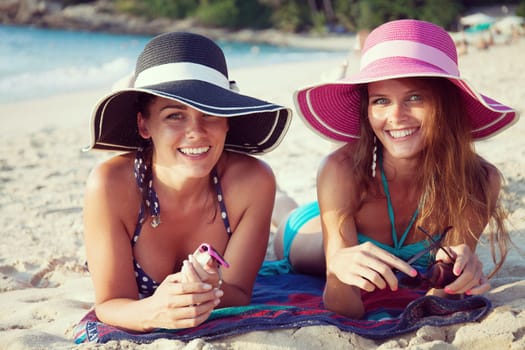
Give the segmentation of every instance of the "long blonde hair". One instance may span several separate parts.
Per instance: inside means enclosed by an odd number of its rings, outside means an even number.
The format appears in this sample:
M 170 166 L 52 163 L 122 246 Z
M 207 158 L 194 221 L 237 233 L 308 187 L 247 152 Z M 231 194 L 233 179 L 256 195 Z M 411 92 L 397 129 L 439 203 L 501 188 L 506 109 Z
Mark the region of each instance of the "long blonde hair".
M 476 240 L 480 233 L 472 231 L 472 227 L 488 225 L 491 252 L 495 266 L 489 277 L 493 276 L 501 267 L 506 257 L 510 240 L 505 224 L 507 214 L 501 204 L 500 196 L 494 204 L 490 195 L 489 170 L 495 167 L 476 154 L 474 148 L 471 127 L 466 114 L 460 89 L 445 78 L 412 78 L 420 81 L 431 90 L 431 103 L 433 107 L 429 117 L 424 120 L 425 146 L 421 156 L 422 163 L 415 181 L 422 190 L 419 208 L 419 215 L 415 225 L 422 225 L 430 232 L 439 232 L 449 225 L 455 228 L 447 234 L 445 244 L 449 245 L 466 243 L 468 236 Z M 366 193 L 373 189 L 374 183 L 370 173 L 374 135 L 368 119 L 368 89 L 364 85 L 361 89 L 361 134 L 355 148 L 354 158 L 354 169 L 359 187 Z

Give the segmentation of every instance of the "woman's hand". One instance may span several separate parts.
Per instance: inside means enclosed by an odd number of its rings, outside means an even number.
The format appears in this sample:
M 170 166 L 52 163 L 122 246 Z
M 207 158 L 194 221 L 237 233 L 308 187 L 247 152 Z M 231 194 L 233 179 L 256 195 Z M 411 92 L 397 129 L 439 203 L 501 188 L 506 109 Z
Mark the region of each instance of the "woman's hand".
M 465 244 L 455 246 L 445 247 L 454 259 L 453 262 L 447 254 L 440 249 L 436 254 L 436 260 L 441 260 L 446 263 L 454 263 L 453 272 L 455 276 L 458 276 L 456 280 L 445 287 L 444 291 L 449 294 L 460 294 L 475 295 L 482 294 L 490 290 L 490 285 L 486 277 L 483 272 L 483 266 L 477 255 Z
M 211 284 L 198 281 L 184 282 L 185 276 L 180 272 L 166 277 L 156 290 L 152 296 L 148 298 L 150 303 L 153 303 L 153 307 L 154 311 L 152 317 L 145 326 L 145 330 L 151 330 L 157 328 L 164 328 L 171 329 L 195 327 L 206 321 L 217 304 L 218 305 L 223 294 L 222 290 L 214 289 Z
M 204 282 L 209 284 L 216 288 L 220 288 L 222 284 L 222 277 L 221 273 L 220 268 L 216 262 L 212 259 L 205 265 L 203 266 L 198 262 L 192 254 L 190 254 L 187 260 L 183 261 L 183 266 L 181 270 L 183 277 L 183 282 Z
M 405 262 L 370 242 L 369 242 L 341 249 L 335 253 L 333 257 L 328 260 L 329 270 L 342 282 L 346 284 L 358 287 L 369 292 L 374 291 L 376 288 L 383 289 L 388 285 L 392 291 L 398 290 L 398 281 L 392 269 L 396 269 L 410 276 L 416 276 L 417 272 L 414 268 Z

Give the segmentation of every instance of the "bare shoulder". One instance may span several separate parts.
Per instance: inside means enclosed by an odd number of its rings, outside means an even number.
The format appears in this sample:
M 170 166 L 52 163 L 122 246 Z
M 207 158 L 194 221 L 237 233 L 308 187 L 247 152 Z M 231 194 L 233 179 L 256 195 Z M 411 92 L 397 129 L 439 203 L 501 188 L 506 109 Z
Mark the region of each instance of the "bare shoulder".
M 219 164 L 219 171 L 222 175 L 221 181 L 230 182 L 242 187 L 259 185 L 264 186 L 275 182 L 275 178 L 272 169 L 267 163 L 260 159 L 247 155 L 230 152 L 226 152 Z
M 333 152 L 324 158 L 320 166 L 317 179 L 317 188 L 318 198 L 322 207 L 326 208 L 333 207 L 337 208 L 348 207 L 349 203 L 353 205 L 358 206 L 360 196 L 357 181 L 353 167 L 353 158 L 355 145 L 351 144 L 347 144 Z
M 218 168 L 221 184 L 224 194 L 229 202 L 229 208 L 233 209 L 236 208 L 241 211 L 255 203 L 258 205 L 272 205 L 274 199 L 276 186 L 275 177 L 272 170 L 268 164 L 264 161 L 251 156 L 229 152 L 225 152 L 219 163 Z
M 500 184 L 502 180 L 502 175 L 499 169 L 493 164 L 485 160 L 482 160 L 482 164 L 483 166 L 487 171 L 489 182 L 492 184 Z
M 127 154 L 117 156 L 109 159 L 95 166 L 89 175 L 86 184 L 84 198 L 84 221 L 86 237 L 98 237 L 108 232 L 117 232 L 108 228 L 120 227 L 123 223 L 127 232 L 132 232 L 132 228 L 138 212 L 140 203 L 140 193 L 136 185 L 133 170 L 133 163 L 134 159 L 132 155 Z
M 353 155 L 355 146 L 352 144 L 348 144 L 338 149 L 326 156 L 320 164 L 318 176 L 318 181 L 324 182 L 327 181 L 331 183 L 336 183 L 341 186 L 353 186 L 355 183 L 355 177 L 353 169 Z
M 492 200 L 496 200 L 500 193 L 501 188 L 503 180 L 503 176 L 497 167 L 493 164 L 489 162 L 484 159 L 481 159 L 482 166 L 486 170 L 487 174 L 489 190 Z
M 131 154 L 126 154 L 113 157 L 98 164 L 93 168 L 88 177 L 86 185 L 87 191 L 94 190 L 94 191 L 108 189 L 112 189 L 113 192 L 118 190 L 121 186 L 129 184 L 126 180 L 133 177 L 133 158 Z

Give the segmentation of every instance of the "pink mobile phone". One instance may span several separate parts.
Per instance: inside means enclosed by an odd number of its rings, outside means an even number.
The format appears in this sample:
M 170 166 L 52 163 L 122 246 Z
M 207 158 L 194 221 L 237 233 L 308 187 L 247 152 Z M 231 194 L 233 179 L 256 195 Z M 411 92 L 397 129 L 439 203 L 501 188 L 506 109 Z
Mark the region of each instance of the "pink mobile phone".
M 214 249 L 211 245 L 206 243 L 202 243 L 193 255 L 200 264 L 204 266 L 208 263 L 210 259 L 214 259 L 218 264 L 227 268 L 231 265 L 224 259 L 220 253 Z

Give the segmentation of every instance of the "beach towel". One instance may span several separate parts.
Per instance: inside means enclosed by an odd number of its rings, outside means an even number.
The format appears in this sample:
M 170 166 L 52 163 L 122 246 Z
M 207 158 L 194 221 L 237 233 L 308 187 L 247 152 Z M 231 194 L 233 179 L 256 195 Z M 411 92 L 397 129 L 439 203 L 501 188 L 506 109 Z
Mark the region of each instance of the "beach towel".
M 383 291 L 368 293 L 364 300 L 367 313 L 365 319 L 357 320 L 348 318 L 329 311 L 323 307 L 322 296 L 325 280 L 307 275 L 289 273 L 269 276 L 259 275 L 256 281 L 251 304 L 243 307 L 231 307 L 214 310 L 208 320 L 197 327 L 173 330 L 161 329 L 148 333 L 134 333 L 104 324 L 97 319 L 94 311 L 90 311 L 80 322 L 75 330 L 75 343 L 92 342 L 104 343 L 113 340 L 128 340 L 138 343 L 149 343 L 160 338 L 176 339 L 186 342 L 196 338 L 211 340 L 256 331 L 297 328 L 311 326 L 333 325 L 343 331 L 352 332 L 367 338 L 379 340 L 407 333 L 426 325 L 441 326 L 479 320 L 490 310 L 491 305 L 489 300 L 481 296 L 472 296 L 459 300 L 445 299 L 433 296 L 424 296 L 424 291 L 402 289 L 395 292 Z

